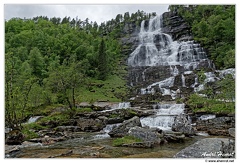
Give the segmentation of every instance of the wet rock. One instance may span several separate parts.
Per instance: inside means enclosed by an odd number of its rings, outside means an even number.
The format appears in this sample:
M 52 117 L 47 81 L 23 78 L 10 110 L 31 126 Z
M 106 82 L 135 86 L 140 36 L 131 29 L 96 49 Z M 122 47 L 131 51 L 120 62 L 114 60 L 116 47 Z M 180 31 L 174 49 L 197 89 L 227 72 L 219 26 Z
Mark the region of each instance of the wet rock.
M 196 75 L 194 74 L 187 74 L 183 76 L 185 77 L 185 83 L 186 87 L 191 87 L 195 82 Z
M 111 137 L 122 137 L 126 135 L 131 127 L 138 126 L 142 127 L 141 126 L 140 118 L 136 116 L 128 120 L 126 120 L 121 124 L 108 133 Z
M 24 136 L 22 132 L 18 130 L 13 130 L 11 131 L 7 134 L 5 143 L 8 145 L 18 145 L 22 144 L 22 143 L 24 140 Z
M 107 124 L 110 124 L 121 123 L 125 120 L 124 119 L 120 117 L 114 117 L 116 118 L 111 118 L 107 119 Z
M 235 137 L 235 128 L 229 128 L 228 131 L 230 136 Z
M 180 143 L 184 142 L 185 138 L 185 135 L 183 134 L 179 135 L 173 134 L 166 134 L 165 133 L 164 138 L 167 142 L 176 143 Z
M 222 142 L 222 150 L 221 148 L 222 153 L 221 154 L 223 155 L 220 155 L 224 158 L 234 158 L 235 156 L 235 140 L 233 139 L 228 139 L 228 143 L 226 143 Z
M 187 115 L 181 114 L 176 117 L 172 126 L 172 130 L 174 131 L 181 132 L 186 135 L 193 135 L 195 134 L 195 130 L 194 130 L 186 116 Z
M 82 131 L 80 127 L 76 126 L 58 126 L 56 129 L 56 131 L 65 132 L 63 131 L 72 132 L 77 132 Z
M 177 158 L 223 158 L 227 157 L 234 158 L 235 156 L 235 152 L 233 146 L 234 148 L 232 141 L 226 138 L 208 138 L 197 141 L 196 143 L 195 143 L 177 153 L 174 157 Z
M 162 29 L 164 33 L 168 33 L 172 35 L 173 40 L 183 40 L 187 38 L 189 39 L 193 38 L 191 36 L 190 27 L 183 19 L 183 18 L 178 15 L 177 12 L 166 12 L 162 15 L 163 27 Z
M 136 142 L 128 144 L 124 144 L 121 146 L 127 147 L 142 148 L 153 148 L 154 147 L 154 143 L 151 141 L 145 141 L 143 142 Z
M 96 119 L 91 119 L 81 118 L 77 120 L 77 124 L 79 128 L 83 131 L 90 131 L 94 132 L 95 131 L 99 131 L 103 129 L 106 125 L 105 124 L 102 120 Z
M 62 141 L 66 140 L 66 137 L 65 136 L 59 137 L 53 137 L 45 136 L 42 138 L 36 138 L 28 140 L 30 142 L 37 143 L 41 143 L 46 145 L 47 144 L 53 144 L 53 143 Z
M 155 144 L 159 144 L 161 143 L 161 139 L 162 135 L 159 132 L 159 131 L 151 129 L 139 127 L 137 126 L 135 127 L 133 127 L 129 129 L 128 134 L 129 135 L 133 136 L 140 139 L 144 142 L 149 142 L 146 144 L 153 144 L 149 146 L 149 147 Z
M 196 122 L 196 129 L 199 131 L 205 131 L 209 133 L 207 134 L 214 135 L 218 135 L 229 136 L 230 133 L 229 133 L 228 129 L 230 128 L 234 128 L 235 126 L 235 117 L 231 117 L 225 116 L 223 117 L 217 117 L 213 119 L 203 120 L 199 120 L 199 118 Z

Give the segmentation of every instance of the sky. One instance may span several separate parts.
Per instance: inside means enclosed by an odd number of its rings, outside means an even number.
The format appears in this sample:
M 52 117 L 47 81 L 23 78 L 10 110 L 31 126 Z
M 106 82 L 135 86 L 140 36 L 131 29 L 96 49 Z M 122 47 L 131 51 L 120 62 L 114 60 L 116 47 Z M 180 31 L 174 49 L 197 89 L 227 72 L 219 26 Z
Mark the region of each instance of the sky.
M 8 20 L 14 17 L 27 18 L 32 18 L 38 16 L 46 16 L 50 18 L 56 16 L 54 17 L 59 17 L 64 18 L 65 16 L 73 18 L 79 17 L 78 19 L 84 20 L 88 17 L 90 21 L 95 21 L 99 24 L 102 22 L 115 18 L 117 14 L 124 14 L 125 12 L 134 13 L 139 10 L 148 13 L 156 12 L 159 15 L 167 11 L 168 11 L 168 5 L 150 4 L 135 5 L 133 4 L 114 4 L 110 5 L 98 4 L 87 5 L 81 4 L 68 4 L 64 5 L 60 4 L 4 4 L 4 19 Z

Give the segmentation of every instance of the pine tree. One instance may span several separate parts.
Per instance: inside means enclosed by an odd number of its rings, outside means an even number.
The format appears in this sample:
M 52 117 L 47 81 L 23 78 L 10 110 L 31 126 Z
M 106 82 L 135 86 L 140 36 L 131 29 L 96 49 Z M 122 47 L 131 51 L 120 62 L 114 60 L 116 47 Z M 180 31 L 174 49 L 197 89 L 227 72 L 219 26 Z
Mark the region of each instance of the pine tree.
M 98 79 L 102 80 L 106 80 L 106 78 L 108 74 L 108 70 L 107 57 L 105 49 L 105 45 L 103 37 L 99 47 L 98 60 L 98 68 L 99 74 Z

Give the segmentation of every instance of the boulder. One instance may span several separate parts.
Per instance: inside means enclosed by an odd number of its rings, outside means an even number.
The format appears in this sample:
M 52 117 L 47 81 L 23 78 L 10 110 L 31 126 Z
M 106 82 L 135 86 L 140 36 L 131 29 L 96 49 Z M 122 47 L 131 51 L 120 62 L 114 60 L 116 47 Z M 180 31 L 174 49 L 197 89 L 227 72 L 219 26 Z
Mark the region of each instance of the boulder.
M 235 117 L 221 116 L 223 117 L 218 117 L 211 119 L 203 120 L 199 120 L 199 118 L 196 122 L 196 129 L 199 131 L 206 131 L 208 134 L 213 135 L 218 135 L 229 136 L 229 128 L 234 128 L 235 126 Z
M 18 130 L 14 130 L 10 131 L 6 136 L 6 140 L 5 143 L 8 145 L 21 145 L 24 140 L 24 136 L 22 132 Z
M 180 143 L 184 142 L 185 139 L 185 135 L 183 134 L 179 135 L 172 133 L 170 134 L 164 134 L 164 139 L 168 142 L 176 143 Z
M 95 131 L 99 131 L 103 129 L 106 125 L 105 124 L 102 120 L 98 119 L 91 119 L 81 118 L 77 120 L 77 126 L 83 131 L 90 131 L 94 132 Z
M 151 129 L 139 127 L 137 126 L 130 128 L 128 132 L 128 135 L 130 135 L 140 139 L 145 142 L 153 142 L 150 144 L 160 144 L 161 142 L 161 138 L 163 137 L 159 132 L 159 131 Z
M 181 114 L 177 116 L 174 120 L 174 122 L 172 126 L 172 130 L 174 131 L 181 132 L 186 135 L 194 135 L 195 133 L 195 131 L 188 120 L 186 116 L 187 115 Z
M 230 136 L 235 137 L 235 128 L 229 128 L 228 131 Z
M 122 137 L 126 135 L 131 127 L 140 126 L 141 128 L 141 125 L 140 118 L 136 116 L 134 116 L 134 117 L 128 120 L 126 120 L 121 124 L 108 133 L 111 137 Z
M 229 140 L 228 138 L 207 138 L 200 140 L 193 144 L 189 146 L 177 153 L 174 157 L 177 158 L 226 158 L 226 157 L 230 158 L 234 158 L 235 156 L 235 151 L 233 140 Z

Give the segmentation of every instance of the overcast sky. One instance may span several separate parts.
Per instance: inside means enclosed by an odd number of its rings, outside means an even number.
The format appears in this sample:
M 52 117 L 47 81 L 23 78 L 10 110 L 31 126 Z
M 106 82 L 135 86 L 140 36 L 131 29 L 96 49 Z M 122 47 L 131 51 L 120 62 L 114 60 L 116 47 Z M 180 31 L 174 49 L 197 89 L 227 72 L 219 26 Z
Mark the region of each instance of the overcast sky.
M 76 5 L 45 5 L 41 4 L 37 5 L 15 4 L 5 4 L 4 7 L 4 17 L 7 21 L 8 20 L 14 17 L 27 18 L 32 18 L 38 16 L 47 16 L 50 18 L 55 16 L 56 17 L 60 17 L 62 18 L 66 16 L 70 16 L 72 20 L 72 18 L 76 18 L 77 15 L 79 19 L 84 20 L 87 18 L 94 22 L 95 20 L 99 24 L 102 22 L 109 20 L 116 17 L 117 14 L 124 14 L 125 12 L 134 13 L 138 11 L 136 10 L 142 10 L 148 13 L 156 12 L 158 14 L 162 14 L 162 13 L 167 11 L 168 5 L 158 5 L 154 4 L 148 5 L 129 5 L 131 4 L 123 5 L 124 4 L 118 5 L 102 5 L 104 4 L 96 5 L 82 5 L 84 4 Z

